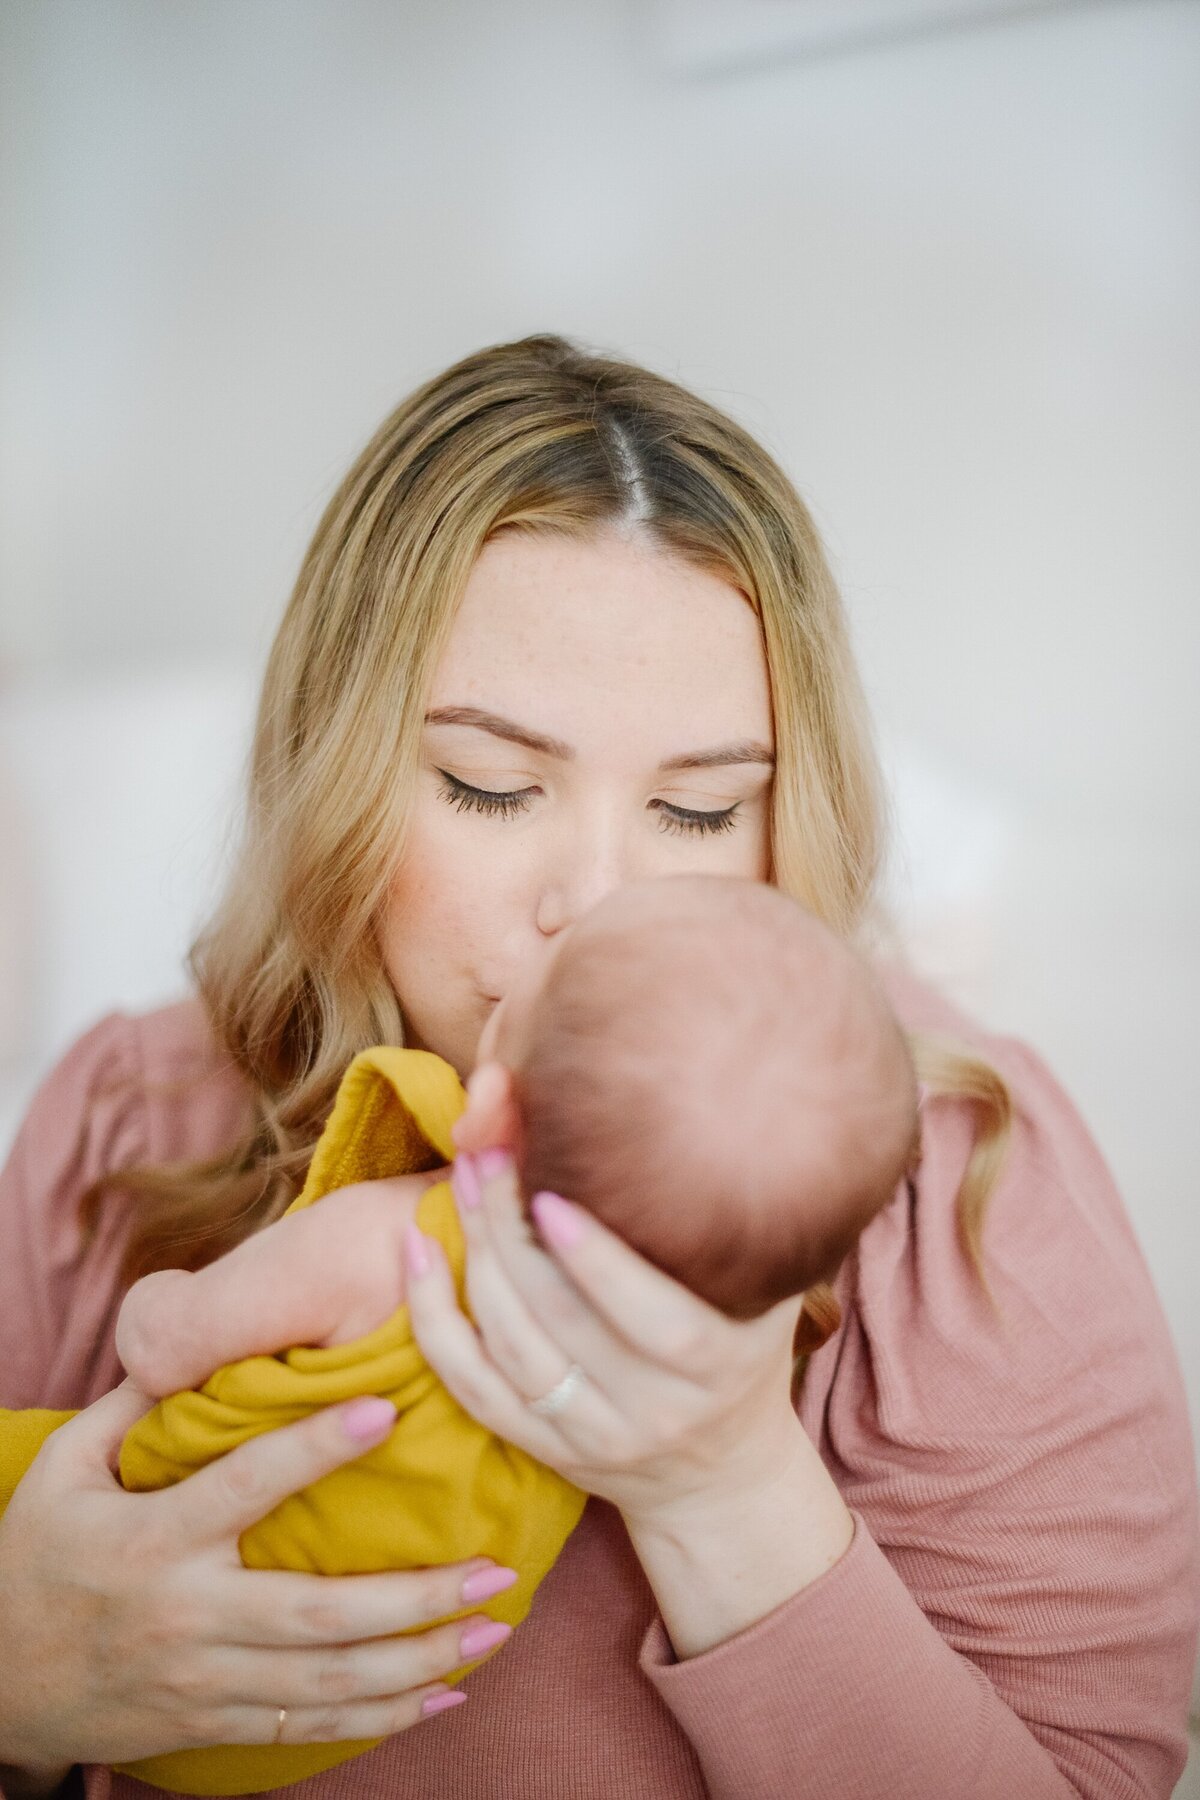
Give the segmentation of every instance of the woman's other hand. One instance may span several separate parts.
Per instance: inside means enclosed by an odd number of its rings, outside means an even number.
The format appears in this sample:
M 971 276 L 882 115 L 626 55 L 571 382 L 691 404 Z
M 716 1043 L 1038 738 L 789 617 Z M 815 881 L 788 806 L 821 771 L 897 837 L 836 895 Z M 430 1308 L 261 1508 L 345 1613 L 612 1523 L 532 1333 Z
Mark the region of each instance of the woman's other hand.
M 799 1300 L 786 1301 L 750 1321 L 734 1321 L 645 1260 L 589 1213 L 554 1195 L 534 1196 L 531 1208 L 541 1243 L 526 1222 L 511 1156 L 497 1149 L 458 1158 L 453 1179 L 467 1243 L 467 1289 L 477 1330 L 458 1307 L 446 1259 L 436 1241 L 409 1227 L 408 1300 L 414 1332 L 430 1364 L 471 1416 L 632 1518 L 668 1515 L 700 1496 L 704 1505 L 754 1494 L 785 1475 L 810 1446 L 789 1401 L 790 1350 Z M 583 1374 L 560 1409 L 547 1416 L 530 1407 L 559 1384 L 573 1366 Z
M 439 1678 L 471 1658 L 460 1640 L 480 1614 L 403 1637 L 387 1635 L 428 1623 L 487 1597 L 463 1582 L 495 1567 L 486 1559 L 422 1570 L 339 1577 L 244 1569 L 238 1552 L 239 1535 L 284 1499 L 381 1442 L 396 1419 L 389 1402 L 356 1400 L 255 1438 L 168 1490 L 128 1494 L 113 1475 L 123 1437 L 151 1404 L 129 1380 L 51 1435 L 17 1489 L 0 1526 L 0 1764 L 17 1773 L 13 1791 L 49 1793 L 75 1762 L 111 1763 L 199 1745 L 272 1743 L 285 1707 L 282 1743 L 384 1737 L 459 1701 Z
M 511 1153 L 519 1135 L 511 1073 L 493 1060 L 477 1067 L 467 1083 L 468 1107 L 452 1131 L 459 1154 L 452 1176 L 467 1246 L 467 1290 L 478 1331 L 457 1307 L 444 1256 L 436 1242 L 410 1228 L 409 1305 L 414 1331 L 426 1356 L 463 1407 L 490 1428 L 621 1510 L 627 1521 L 664 1519 L 697 1496 L 705 1509 L 760 1493 L 806 1464 L 821 1487 L 824 1474 L 790 1403 L 791 1348 L 800 1299 L 788 1300 L 751 1321 L 733 1321 L 642 1257 L 592 1215 L 554 1195 L 534 1196 L 531 1210 L 541 1241 L 530 1228 Z M 574 1365 L 581 1372 L 565 1405 L 548 1417 L 529 1404 L 552 1391 Z
M 825 1574 L 844 1554 L 853 1538 L 854 1520 L 790 1403 L 790 1351 L 798 1301 L 786 1301 L 751 1321 L 733 1321 L 648 1262 L 587 1212 L 554 1195 L 534 1195 L 530 1205 L 541 1243 L 525 1218 L 511 1156 L 497 1146 L 456 1161 L 455 1185 L 467 1243 L 467 1288 L 475 1325 L 459 1310 L 448 1267 L 438 1242 L 409 1226 L 409 1310 L 415 1334 L 427 1359 L 463 1407 L 491 1430 L 617 1507 L 653 1590 L 676 1657 L 690 1658 L 736 1635 Z

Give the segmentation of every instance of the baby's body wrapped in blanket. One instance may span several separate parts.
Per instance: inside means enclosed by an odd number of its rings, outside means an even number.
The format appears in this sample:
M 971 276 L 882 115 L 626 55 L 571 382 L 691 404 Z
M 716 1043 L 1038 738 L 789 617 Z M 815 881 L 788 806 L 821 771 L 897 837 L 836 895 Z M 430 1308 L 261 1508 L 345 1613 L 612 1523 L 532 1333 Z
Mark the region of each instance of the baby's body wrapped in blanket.
M 217 1371 L 197 1392 L 183 1391 L 162 1401 L 126 1436 L 119 1469 L 125 1487 L 142 1491 L 167 1487 L 257 1434 L 289 1423 L 314 1410 L 364 1395 L 383 1395 L 397 1406 L 397 1424 L 383 1443 L 283 1502 L 239 1540 L 247 1567 L 292 1569 L 335 1575 L 429 1566 L 484 1556 L 518 1570 L 518 1583 L 488 1602 L 488 1614 L 514 1626 L 527 1616 L 535 1592 L 581 1515 L 587 1497 L 561 1477 L 480 1425 L 461 1408 L 427 1364 L 412 1334 L 406 1305 L 375 1330 L 351 1342 L 248 1358 Z M 357 1056 L 346 1073 L 302 1190 L 289 1211 L 308 1206 L 353 1183 L 436 1168 L 454 1157 L 450 1129 L 466 1103 L 461 1083 L 451 1066 L 428 1052 L 381 1047 Z M 298 1781 L 371 1748 L 373 1740 L 293 1746 L 226 1746 L 178 1751 L 125 1765 L 127 1772 L 152 1785 L 190 1794 L 225 1795 L 259 1792 Z M 465 1247 L 449 1182 L 439 1182 L 421 1195 L 416 1223 L 445 1249 L 464 1311 Z M 445 1677 L 454 1683 L 472 1663 Z

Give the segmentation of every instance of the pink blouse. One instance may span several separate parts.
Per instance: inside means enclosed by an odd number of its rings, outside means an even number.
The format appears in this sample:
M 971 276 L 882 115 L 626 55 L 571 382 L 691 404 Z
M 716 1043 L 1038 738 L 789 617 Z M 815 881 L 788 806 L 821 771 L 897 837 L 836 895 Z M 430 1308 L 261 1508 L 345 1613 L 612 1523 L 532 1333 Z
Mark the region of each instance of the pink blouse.
M 927 1105 L 920 1175 L 870 1225 L 837 1279 L 844 1324 L 808 1366 L 799 1414 L 854 1515 L 855 1535 L 843 1559 L 813 1584 L 725 1643 L 678 1663 L 617 1511 L 594 1499 L 511 1642 L 467 1679 L 471 1701 L 389 1740 L 368 1755 L 277 1793 L 313 1800 L 392 1794 L 401 1800 L 782 1800 L 831 1795 L 838 1800 L 1167 1800 L 1186 1759 L 1185 1718 L 1200 1615 L 1200 1563 L 1194 1457 L 1177 1358 L 1132 1229 L 1094 1143 L 1064 1093 L 1034 1055 L 1015 1041 L 986 1036 L 921 987 L 896 976 L 892 992 L 906 1025 L 952 1031 L 984 1053 L 1009 1081 L 1018 1108 L 1014 1144 L 985 1222 L 985 1263 L 1005 1320 L 997 1326 L 957 1245 L 953 1202 L 970 1146 L 970 1109 L 938 1098 Z M 41 1087 L 0 1180 L 0 1406 L 85 1407 L 122 1378 L 112 1342 L 126 1201 L 113 1195 L 90 1243 L 75 1218 L 79 1195 L 97 1174 L 139 1162 L 211 1156 L 231 1141 L 246 1113 L 241 1080 L 214 1049 L 197 1001 L 139 1016 L 109 1015 L 77 1042 Z M 88 1766 L 83 1783 L 90 1800 L 151 1794 L 139 1782 Z

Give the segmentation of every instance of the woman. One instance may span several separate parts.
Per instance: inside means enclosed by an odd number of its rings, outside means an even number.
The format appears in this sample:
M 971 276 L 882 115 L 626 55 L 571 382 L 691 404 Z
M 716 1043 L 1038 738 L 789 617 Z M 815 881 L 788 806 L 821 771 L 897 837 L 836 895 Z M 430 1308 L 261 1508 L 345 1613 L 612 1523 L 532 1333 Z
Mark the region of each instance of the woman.
M 411 1630 L 471 1601 L 468 1567 L 343 1580 L 243 1570 L 237 1535 L 284 1497 L 379 1439 L 389 1421 L 367 1402 L 249 1442 L 172 1491 L 127 1495 L 111 1475 L 115 1448 L 147 1402 L 131 1384 L 117 1387 L 116 1316 L 124 1287 L 147 1270 L 205 1271 L 163 1286 L 154 1350 L 182 1385 L 235 1356 L 292 1343 L 281 1223 L 349 1057 L 372 1042 L 424 1045 L 466 1071 L 496 999 L 557 932 L 618 882 L 687 869 L 772 879 L 847 934 L 865 934 L 880 851 L 880 807 L 866 722 L 833 584 L 804 506 L 765 452 L 713 408 L 649 373 L 539 337 L 470 357 L 427 385 L 385 422 L 330 503 L 308 554 L 268 669 L 244 853 L 217 919 L 192 953 L 200 1000 L 95 1027 L 51 1075 L 15 1146 L 0 1205 L 5 1391 L 12 1407 L 82 1407 L 36 1457 L 0 1524 L 0 1760 L 10 1794 L 50 1794 L 72 1767 L 127 1760 L 182 1745 L 393 1736 L 372 1753 L 302 1785 L 320 1795 L 1169 1795 L 1184 1758 L 1184 1714 L 1197 1628 L 1194 1467 L 1172 1348 L 1137 1247 L 1104 1167 L 1069 1102 L 1021 1046 L 986 1037 L 901 975 L 891 979 L 928 1087 L 922 1167 L 864 1235 L 834 1290 L 807 1296 L 798 1416 L 788 1400 L 792 1320 L 785 1308 L 737 1325 L 705 1306 L 565 1202 L 528 1242 L 503 1159 L 486 1159 L 476 1208 L 465 1208 L 472 1305 L 480 1339 L 455 1308 L 437 1255 L 424 1241 L 407 1247 L 414 1328 L 434 1367 L 479 1418 L 596 1496 L 513 1640 L 471 1677 L 461 1705 L 436 1680 L 458 1662 L 461 1625 Z M 395 1193 L 389 1182 L 356 1189 L 353 1239 L 336 1208 L 313 1208 L 286 1253 L 352 1281 L 364 1238 L 387 1256 Z M 464 1149 L 488 1143 L 488 1094 L 476 1091 Z M 89 1765 L 88 1794 L 145 1790 Z M 252 1343 L 243 1325 L 247 1292 L 258 1308 Z

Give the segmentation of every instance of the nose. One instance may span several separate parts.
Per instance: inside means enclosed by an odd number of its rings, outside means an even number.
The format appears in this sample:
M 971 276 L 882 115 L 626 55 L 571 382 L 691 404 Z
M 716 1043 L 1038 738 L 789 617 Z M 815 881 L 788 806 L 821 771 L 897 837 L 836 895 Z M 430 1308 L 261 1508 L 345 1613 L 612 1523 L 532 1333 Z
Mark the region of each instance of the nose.
M 536 910 L 536 927 L 545 938 L 553 937 L 580 918 L 610 892 L 646 872 L 634 868 L 616 822 L 599 820 L 592 816 L 572 837 L 545 871 L 539 887 Z

